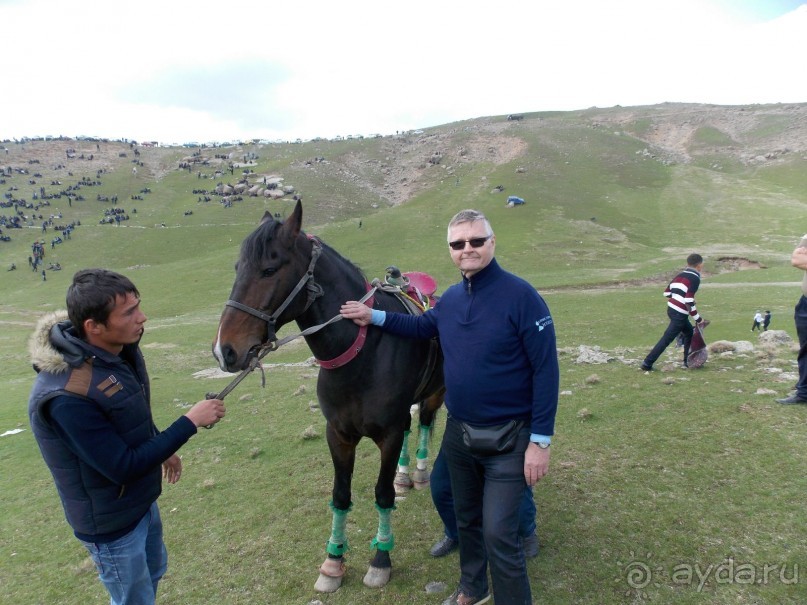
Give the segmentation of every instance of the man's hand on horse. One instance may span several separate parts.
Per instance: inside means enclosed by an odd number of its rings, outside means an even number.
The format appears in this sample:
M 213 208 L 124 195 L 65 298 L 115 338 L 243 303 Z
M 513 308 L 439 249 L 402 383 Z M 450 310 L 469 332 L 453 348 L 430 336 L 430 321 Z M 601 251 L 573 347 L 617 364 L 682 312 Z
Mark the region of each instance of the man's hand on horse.
M 357 301 L 348 301 L 340 307 L 340 313 L 343 318 L 352 320 L 358 325 L 363 326 L 371 324 L 372 310 L 364 304 Z

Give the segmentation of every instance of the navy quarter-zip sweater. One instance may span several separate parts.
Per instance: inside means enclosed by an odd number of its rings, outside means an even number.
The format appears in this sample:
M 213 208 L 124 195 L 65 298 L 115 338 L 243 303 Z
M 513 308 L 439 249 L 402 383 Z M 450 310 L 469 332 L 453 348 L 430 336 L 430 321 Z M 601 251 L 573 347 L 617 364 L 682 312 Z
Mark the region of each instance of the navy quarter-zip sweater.
M 387 313 L 383 325 L 384 330 L 400 335 L 417 338 L 439 337 L 444 356 L 444 371 L 446 386 L 446 408 L 455 419 L 479 426 L 490 426 L 503 423 L 511 419 L 524 419 L 533 434 L 553 436 L 559 389 L 559 372 L 554 325 L 548 307 L 542 298 L 528 282 L 502 269 L 494 257 L 489 265 L 477 273 L 448 288 L 434 307 L 422 315 L 414 316 L 398 313 Z

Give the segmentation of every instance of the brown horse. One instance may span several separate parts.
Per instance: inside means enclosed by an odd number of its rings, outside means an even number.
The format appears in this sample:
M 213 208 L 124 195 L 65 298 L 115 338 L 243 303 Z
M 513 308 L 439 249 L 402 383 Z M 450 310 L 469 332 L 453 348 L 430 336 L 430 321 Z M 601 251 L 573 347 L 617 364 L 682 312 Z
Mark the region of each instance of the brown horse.
M 334 467 L 332 531 L 326 549 L 327 555 L 314 588 L 329 593 L 339 588 L 345 569 L 343 558 L 347 546 L 346 519 L 351 506 L 351 480 L 354 468 L 356 447 L 363 436 L 372 439 L 380 450 L 381 462 L 374 495 L 379 515 L 378 532 L 372 542 L 375 552 L 363 583 L 376 588 L 388 583 L 391 569 L 390 551 L 395 546 L 389 516 L 394 507 L 396 462 L 406 463 L 406 449 L 401 450 L 411 421 L 410 406 L 420 401 L 421 436 L 417 455 L 419 471 L 425 472 L 426 438 L 443 394 L 442 355 L 436 342 L 404 339 L 371 327 L 360 328 L 350 321 L 334 321 L 344 301 L 361 299 L 372 289 L 359 269 L 327 245 L 301 231 L 302 206 L 299 201 L 286 221 L 278 222 L 267 211 L 260 224 L 242 243 L 233 288 L 221 317 L 213 351 L 222 370 L 233 372 L 247 368 L 255 356 L 276 339 L 276 329 L 294 320 L 303 332 L 308 346 L 320 363 L 317 391 L 320 407 L 327 421 L 326 436 Z M 401 301 L 393 294 L 378 289 L 365 303 L 380 310 L 403 311 Z

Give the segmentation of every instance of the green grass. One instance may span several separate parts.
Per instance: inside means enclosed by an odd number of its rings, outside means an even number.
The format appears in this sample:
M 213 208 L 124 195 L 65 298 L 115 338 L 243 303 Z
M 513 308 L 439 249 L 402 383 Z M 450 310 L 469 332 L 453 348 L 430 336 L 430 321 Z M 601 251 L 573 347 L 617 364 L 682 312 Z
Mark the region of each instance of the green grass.
M 793 386 L 796 351 L 787 345 L 740 355 L 712 355 L 702 371 L 677 370 L 679 352 L 671 346 L 651 375 L 634 369 L 666 325 L 662 288 L 690 251 L 703 251 L 707 270 L 698 299 L 700 311 L 712 321 L 706 340 L 757 340 L 748 330 L 756 308 L 773 310 L 773 327 L 795 337 L 792 316 L 800 275 L 788 265 L 789 252 L 802 232 L 796 221 L 807 203 L 797 166 L 763 170 L 738 166 L 723 172 L 700 165 L 664 164 L 635 153 L 646 145 L 612 128 L 587 128 L 589 112 L 527 114 L 517 130 L 529 148 L 516 162 L 457 164 L 457 178 L 437 178 L 446 167 L 425 168 L 429 185 L 406 204 L 392 208 L 354 180 L 339 181 L 337 167 L 362 165 L 353 155 L 384 162 L 387 138 L 245 148 L 260 155 L 256 173 L 279 173 L 304 193 L 304 224 L 375 278 L 390 264 L 435 274 L 442 290 L 458 278 L 445 249 L 445 225 L 455 211 L 470 206 L 483 208 L 496 230 L 499 263 L 535 283 L 551 307 L 559 338 L 562 388 L 550 474 L 536 489 L 541 554 L 528 563 L 535 602 L 561 604 L 673 603 L 677 604 L 802 603 L 807 599 L 802 468 L 806 465 L 807 409 L 773 403 Z M 215 366 L 210 351 L 219 314 L 230 291 L 239 244 L 266 210 L 288 213 L 292 202 L 249 198 L 226 209 L 216 202 L 197 203 L 197 174 L 170 170 L 157 181 L 144 168 L 132 179 L 129 157 L 102 177 L 104 195 L 119 194 L 119 206 L 139 211 L 120 227 L 97 224 L 106 204 L 95 201 L 96 190 L 83 189 L 87 201 L 58 205 L 66 217 L 83 221 L 71 240 L 46 253 L 66 266 L 43 281 L 24 267 L 31 240 L 42 235 L 35 226 L 0 246 L 0 268 L 15 260 L 20 270 L 0 273 L 0 357 L 4 395 L 0 407 L 0 432 L 21 427 L 25 432 L 0 438 L 0 592 L 3 602 L 79 605 L 108 602 L 84 553 L 66 525 L 52 481 L 28 428 L 26 402 L 33 375 L 25 348 L 38 315 L 60 307 L 73 270 L 96 264 L 127 273 L 138 285 L 149 320 L 143 346 L 152 377 L 154 413 L 158 426 L 166 426 L 208 391 L 219 391 L 229 380 L 193 378 L 194 373 Z M 459 576 L 456 555 L 434 561 L 427 552 L 442 530 L 427 491 L 410 493 L 392 516 L 396 538 L 392 581 L 376 592 L 361 585 L 377 520 L 372 498 L 379 454 L 369 441 L 359 447 L 347 533 L 351 547 L 344 586 L 333 595 L 316 595 L 313 586 L 329 532 L 332 472 L 321 413 L 314 412 L 316 368 L 269 367 L 264 390 L 257 375 L 249 376 L 228 399 L 228 417 L 214 429 L 195 436 L 181 451 L 186 470 L 179 485 L 166 486 L 160 501 L 171 562 L 160 592 L 162 605 L 307 603 L 316 598 L 326 604 L 437 603 L 447 596 Z M 719 273 L 718 257 L 739 256 L 762 263 L 767 269 Z M 580 345 L 601 347 L 615 359 L 597 366 L 576 363 Z M 307 347 L 295 344 L 267 356 L 268 363 L 300 362 L 310 357 Z M 147 166 L 173 167 L 185 151 L 161 150 Z M 306 159 L 325 155 L 333 172 L 302 167 Z M 523 208 L 506 209 L 503 199 L 512 192 L 529 200 Z M 445 582 L 446 592 L 426 595 L 428 582 Z M 632 129 L 638 135 L 652 129 L 641 115 Z M 141 202 L 128 199 L 146 185 L 153 190 Z M 646 586 L 634 574 L 645 569 L 652 573 Z M 432 455 L 442 432 L 444 415 L 438 422 Z M 506 193 L 489 193 L 500 182 Z
M 737 144 L 728 134 L 714 127 L 703 127 L 696 130 L 693 137 L 693 144 L 714 147 L 729 146 Z

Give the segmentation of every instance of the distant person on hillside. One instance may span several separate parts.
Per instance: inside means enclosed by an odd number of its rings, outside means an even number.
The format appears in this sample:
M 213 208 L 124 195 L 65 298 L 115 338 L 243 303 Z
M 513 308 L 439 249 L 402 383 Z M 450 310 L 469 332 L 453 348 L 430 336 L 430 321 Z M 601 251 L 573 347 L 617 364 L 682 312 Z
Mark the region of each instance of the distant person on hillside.
M 759 330 L 760 331 L 762 330 L 763 316 L 761 311 L 757 310 L 754 316 L 751 331 Z
M 791 264 L 804 272 L 801 286 L 802 294 L 795 307 L 794 319 L 800 347 L 797 358 L 799 377 L 795 392 L 788 397 L 775 400 L 779 403 L 787 405 L 792 404 L 807 404 L 807 234 L 805 234 L 791 256 Z
M 771 321 L 771 312 L 770 310 L 766 310 L 763 321 L 763 331 L 767 331 Z
M 176 451 L 204 426 L 215 424 L 226 414 L 222 400 L 214 399 L 199 401 L 162 433 L 153 422 L 148 373 L 139 345 L 147 319 L 140 307 L 140 294 L 128 277 L 102 269 L 90 269 L 77 272 L 66 294 L 67 311 L 51 313 L 41 318 L 29 343 L 32 364 L 37 373 L 30 396 L 28 410 L 32 431 L 54 480 L 68 523 L 91 557 L 114 605 L 154 605 L 158 583 L 167 569 L 167 556 L 157 501 L 164 477 L 170 485 L 179 481 L 183 464 Z
M 653 371 L 653 365 L 667 347 L 679 334 L 683 334 L 683 366 L 688 367 L 688 356 L 693 333 L 693 327 L 689 320 L 690 315 L 697 323 L 707 325 L 696 309 L 695 294 L 699 288 L 703 263 L 703 259 L 700 254 L 694 253 L 687 256 L 687 267 L 670 282 L 663 293 L 668 300 L 667 307 L 667 313 L 669 320 L 668 326 L 658 342 L 640 365 L 643 371 Z

